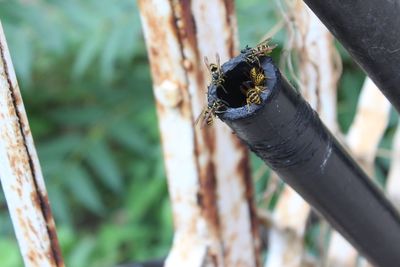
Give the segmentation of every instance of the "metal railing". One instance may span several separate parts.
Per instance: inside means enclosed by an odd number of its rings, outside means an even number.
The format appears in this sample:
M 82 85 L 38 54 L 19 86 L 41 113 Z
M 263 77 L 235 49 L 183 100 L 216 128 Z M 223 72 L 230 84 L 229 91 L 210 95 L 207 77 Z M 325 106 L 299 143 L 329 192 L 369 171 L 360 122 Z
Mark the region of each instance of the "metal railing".
M 138 0 L 150 62 L 169 188 L 173 210 L 175 233 L 171 250 L 166 261 L 166 266 L 261 266 L 260 218 L 265 220 L 270 236 L 269 254 L 265 266 L 303 266 L 305 261 L 303 240 L 310 208 L 298 195 L 287 187 L 283 192 L 273 215 L 264 217 L 257 210 L 253 198 L 253 190 L 247 150 L 230 129 L 220 122 L 215 122 L 214 127 L 194 127 L 194 122 L 206 104 L 206 89 L 211 77 L 203 61 L 205 55 L 213 62 L 217 51 L 223 63 L 237 54 L 239 50 L 236 21 L 233 2 L 220 0 L 212 1 Z M 25 266 L 64 266 L 41 170 L 4 35 L 0 25 L 0 132 L 0 149 L 1 181 Z M 396 90 L 397 39 L 382 28 L 396 29 L 397 11 L 398 6 L 390 2 L 383 4 L 376 1 L 357 1 L 346 10 L 337 1 L 325 2 L 306 0 L 309 5 L 333 31 L 397 107 L 398 99 Z M 335 111 L 337 79 L 332 69 L 337 63 L 335 57 L 324 57 L 326 62 L 316 62 L 324 50 L 334 50 L 333 38 L 304 6 L 301 1 L 295 1 L 298 5 L 296 10 L 301 16 L 287 19 L 294 22 L 304 42 L 296 43 L 290 49 L 300 49 L 303 72 L 300 76 L 299 82 L 307 99 L 322 116 L 334 133 L 338 132 Z M 389 106 L 377 92 L 373 83 L 367 79 L 360 101 L 357 115 L 346 141 L 356 157 L 370 173 L 373 160 L 377 152 L 377 146 L 388 122 Z M 367 28 L 353 34 L 346 23 L 333 23 L 349 17 L 347 13 L 358 14 L 370 9 L 372 4 L 376 19 L 384 13 L 386 20 L 377 31 Z M 335 266 L 334 262 L 352 260 L 342 266 L 354 266 L 357 254 L 349 245 L 346 253 L 337 253 L 337 244 L 344 246 L 345 242 L 334 232 L 327 257 L 328 265 Z M 397 157 L 400 138 L 397 137 L 393 154 L 394 162 L 389 176 L 388 191 L 395 200 L 399 194 L 396 181 L 399 171 Z M 356 20 L 357 16 L 351 16 L 355 22 L 350 26 L 356 30 L 362 27 L 375 27 L 364 20 Z M 375 261 L 382 266 L 389 266 L 395 258 L 384 257 Z M 368 145 L 357 143 L 361 136 L 368 135 Z M 364 44 L 349 41 L 354 39 L 370 40 Z M 366 252 L 364 241 L 359 241 L 360 247 Z M 376 121 L 372 126 L 362 121 Z M 335 205 L 336 200 L 328 200 L 328 204 Z M 300 31 L 306 24 L 309 28 L 304 32 Z M 374 252 L 375 244 L 366 250 Z M 322 201 L 316 200 L 314 204 L 321 205 Z M 375 118 L 370 114 L 383 114 Z M 320 67 L 319 63 L 324 63 L 326 68 Z M 318 34 L 308 36 L 310 32 Z M 293 207 L 297 210 L 292 215 Z M 325 75 L 328 81 L 321 78 Z

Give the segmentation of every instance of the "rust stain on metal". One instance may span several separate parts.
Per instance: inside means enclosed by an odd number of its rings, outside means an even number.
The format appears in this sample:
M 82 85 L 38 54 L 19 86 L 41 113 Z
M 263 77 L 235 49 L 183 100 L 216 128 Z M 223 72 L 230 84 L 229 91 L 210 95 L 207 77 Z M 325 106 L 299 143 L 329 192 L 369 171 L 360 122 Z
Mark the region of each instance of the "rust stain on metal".
M 28 228 L 29 226 L 30 232 L 31 232 L 36 236 L 38 237 L 39 236 L 37 231 L 35 229 L 33 225 L 31 220 L 29 218 L 27 221 Z
M 228 0 L 223 0 L 227 14 L 226 15 L 226 24 L 228 25 L 230 34 L 229 35 L 230 38 L 226 43 L 228 47 L 228 52 L 230 57 L 232 57 L 235 55 L 237 48 L 237 43 L 235 39 L 236 34 L 235 27 L 236 22 L 231 19 L 235 17 L 235 6 L 234 1 Z
M 216 193 L 216 180 L 213 169 L 214 169 L 212 164 L 208 164 L 207 171 L 204 175 L 200 176 L 200 191 L 202 202 L 202 212 L 204 216 L 211 225 L 210 226 L 214 228 L 214 231 L 218 232 L 219 226 L 218 205 L 216 205 L 217 198 Z
M 47 232 L 50 239 L 51 261 L 55 261 L 54 266 L 64 266 L 63 260 L 61 254 L 57 236 L 55 229 L 49 229 L 49 225 L 54 225 L 53 217 L 52 217 L 48 201 L 47 196 L 42 196 L 41 191 L 38 185 L 36 177 L 35 167 L 26 142 L 26 134 L 30 133 L 27 121 L 25 121 L 24 117 L 20 112 L 19 106 L 23 104 L 22 99 L 19 93 L 19 87 L 15 88 L 12 83 L 8 72 L 8 68 L 3 45 L 0 42 L 0 60 L 3 62 L 5 74 L 9 89 L 9 93 L 12 101 L 12 105 L 9 105 L 10 114 L 15 114 L 19 128 L 14 132 L 20 132 L 21 138 L 16 139 L 18 147 L 16 152 L 10 159 L 11 164 L 15 167 L 20 162 L 24 162 L 28 160 L 34 186 L 35 186 L 36 197 L 31 197 L 37 207 L 41 210 L 47 226 Z M 19 210 L 20 220 L 26 229 L 26 223 L 21 216 L 21 211 Z M 22 143 L 21 145 L 25 148 L 25 152 L 21 149 L 18 143 Z M 22 173 L 18 173 L 18 177 L 22 177 Z M 18 183 L 22 184 L 23 180 L 18 180 Z M 24 155 L 26 153 L 27 160 Z M 37 231 L 33 232 L 37 235 Z M 13 169 L 19 169 L 18 167 Z
M 249 211 L 251 230 L 253 238 L 255 258 L 256 262 L 256 266 L 261 266 L 261 260 L 259 256 L 261 253 L 261 248 L 259 222 L 257 214 L 257 208 L 254 201 L 254 194 L 253 183 L 251 175 L 251 170 L 249 164 L 249 153 L 248 151 L 241 142 L 236 136 L 231 136 L 234 141 L 236 148 L 242 155 L 238 164 L 236 171 L 242 179 L 245 190 L 245 198 L 246 198 Z
M 39 263 L 37 261 L 38 255 L 35 251 L 31 250 L 29 251 L 28 251 L 27 255 L 28 259 L 32 262 L 34 266 L 39 266 Z
M 21 199 L 23 195 L 23 193 L 21 187 L 17 187 L 13 185 L 12 184 L 11 189 L 16 192 L 17 192 L 18 195 Z
M 26 229 L 26 223 L 24 218 L 22 214 L 23 214 L 22 210 L 19 208 L 17 208 L 16 211 L 18 215 L 18 219 L 21 226 L 25 229 Z
M 167 32 L 176 32 L 174 18 L 171 17 L 166 20 L 164 25 L 160 25 L 160 21 L 153 9 L 150 9 L 151 5 L 144 4 L 142 3 L 146 1 L 138 1 L 139 8 L 143 16 L 147 18 L 147 22 L 152 31 L 151 40 L 150 42 L 147 42 L 150 61 L 154 64 L 150 64 L 152 75 L 153 80 L 155 84 L 159 84 L 165 80 L 169 80 L 168 72 L 164 70 L 162 64 L 156 64 L 157 59 L 161 59 L 166 62 L 170 62 L 173 61 L 168 52 L 162 45 L 164 44 L 168 44 L 167 36 Z
M 151 7 L 153 6 L 142 3 L 145 1 L 137 1 L 143 17 L 146 17 L 146 21 L 149 25 L 148 26 L 151 30 L 151 35 L 147 42 L 150 62 L 153 62 L 150 65 L 154 84 L 157 86 L 161 85 L 163 82 L 171 80 L 169 68 L 176 65 L 176 60 L 172 57 L 168 50 L 161 46 L 164 45 L 168 45 L 169 41 L 167 33 L 173 33 L 173 38 L 179 43 L 179 30 L 176 24 L 176 18 L 172 17 L 163 18 L 165 23 L 160 28 L 160 19 Z M 176 78 L 171 81 L 175 83 L 179 91 L 180 96 L 182 99 L 181 105 L 179 105 L 179 110 L 184 118 L 190 118 L 191 116 L 189 97 L 186 84 L 182 83 L 181 77 Z M 157 109 L 161 117 L 165 111 L 165 107 L 161 104 L 157 102 Z M 183 59 L 182 59 L 181 65 L 185 64 Z
M 203 195 L 201 192 L 197 192 L 196 195 L 196 202 L 198 206 L 202 208 L 204 206 Z
M 213 266 L 218 266 L 218 260 L 217 255 L 216 255 L 213 253 L 210 254 L 211 261 L 213 264 Z
M 216 189 L 217 185 L 213 163 L 210 160 L 201 167 L 198 160 L 203 152 L 213 146 L 214 139 L 211 132 L 206 129 L 203 131 L 197 131 L 194 136 L 195 140 L 195 157 L 197 161 L 200 188 L 197 194 L 197 199 L 201 204 L 201 210 L 203 215 L 209 224 L 209 226 L 218 236 L 220 224 L 219 220 Z M 173 14 L 177 23 L 178 34 L 178 38 L 182 53 L 183 62 L 187 62 L 186 65 L 192 65 L 197 63 L 197 68 L 185 68 L 188 76 L 192 75 L 195 78 L 193 82 L 197 85 L 198 89 L 205 88 L 204 80 L 204 75 L 198 63 L 202 62 L 199 55 L 196 35 L 197 33 L 195 20 L 191 11 L 191 1 L 176 1 L 172 0 Z M 184 51 L 189 50 L 193 52 L 192 58 L 188 58 Z M 201 137 L 203 142 L 198 142 Z M 207 146 L 207 147 L 201 145 L 201 143 Z
M 41 207 L 40 200 L 37 193 L 35 192 L 31 192 L 31 196 L 30 197 L 33 204 L 36 209 L 41 210 Z
M 243 155 L 237 167 L 237 173 L 240 174 L 240 177 L 243 177 L 243 182 L 245 189 L 245 196 L 247 200 L 249 207 L 249 211 L 251 219 L 251 223 L 253 236 L 259 236 L 258 222 L 257 215 L 256 206 L 255 206 L 253 197 L 254 195 L 253 185 L 250 173 L 250 167 L 248 161 L 248 151 L 241 146 L 236 149 L 241 150 L 242 150 L 242 155 Z
M 57 235 L 55 223 L 54 222 L 52 213 L 48 197 L 47 195 L 41 195 L 39 192 L 41 202 L 41 206 L 45 219 L 47 226 L 47 231 L 50 239 L 51 247 L 51 251 L 47 252 L 54 258 L 56 265 L 57 266 L 64 266 L 64 264 L 62 254 Z
M 207 18 L 207 11 L 200 15 L 201 19 L 195 18 L 196 13 L 191 10 L 196 6 L 205 9 L 204 4 L 193 1 L 176 0 L 153 2 L 139 0 L 138 4 L 144 24 L 144 30 L 150 59 L 155 91 L 168 81 L 175 83 L 181 92 L 182 100 L 173 112 L 178 120 L 187 119 L 193 122 L 196 114 L 205 101 L 206 83 L 209 74 L 203 64 L 200 50 L 210 57 L 210 51 L 202 50 L 202 45 L 197 43 L 197 39 L 201 38 L 203 42 L 213 35 L 203 30 L 202 26 Z M 206 244 L 211 247 L 207 253 L 207 262 L 216 266 L 235 263 L 231 266 L 244 266 L 244 262 L 236 259 L 236 253 L 229 244 L 233 239 L 237 243 L 241 235 L 239 231 L 232 234 L 227 231 L 223 232 L 221 223 L 227 224 L 229 220 L 224 221 L 222 217 L 227 213 L 220 204 L 218 195 L 220 187 L 224 187 L 224 183 L 230 181 L 217 180 L 215 166 L 212 160 L 216 146 L 216 133 L 215 128 L 206 128 L 202 130 L 194 129 L 193 134 L 194 149 L 188 160 L 189 163 L 195 162 L 197 173 L 196 181 L 198 185 L 194 186 L 194 208 L 199 208 L 201 216 L 196 215 L 186 221 L 190 237 L 196 239 L 199 232 L 199 220 L 204 221 L 211 242 Z M 245 210 L 251 222 L 246 222 L 246 234 L 250 244 L 252 239 L 258 240 L 254 233 L 257 225 L 252 198 L 252 187 L 246 151 L 238 139 L 228 135 L 223 137 L 229 139 L 228 145 L 235 147 L 239 156 L 240 162 L 232 164 L 231 169 L 236 171 L 239 177 L 231 177 L 236 181 L 240 181 L 241 185 L 246 187 L 239 190 L 242 202 L 231 206 L 238 207 L 231 212 L 239 212 Z M 226 30 L 215 38 L 221 38 L 216 42 L 223 41 L 223 46 L 217 45 L 218 49 L 223 48 L 222 58 L 234 55 L 237 43 L 235 37 L 235 26 L 234 3 L 223 0 L 216 4 L 217 12 Z M 171 114 L 170 106 L 166 106 L 156 96 L 158 113 L 161 122 Z M 178 195 L 179 191 L 170 193 L 173 204 L 188 201 L 187 197 Z M 165 159 L 167 163 L 174 160 L 175 153 L 164 150 Z M 167 134 L 161 133 L 163 145 L 175 140 Z M 173 210 L 175 220 L 179 222 L 181 216 Z M 187 253 L 178 249 L 180 256 Z M 226 255 L 230 250 L 231 254 L 229 260 Z M 156 11 L 157 5 L 163 6 Z M 169 177 L 172 182 L 175 177 Z M 244 202 L 251 206 L 244 206 Z M 257 250 L 255 258 L 259 255 Z M 218 161 L 222 160 L 221 156 Z
M 181 43 L 181 47 L 183 47 L 182 42 L 186 39 L 189 45 L 189 47 L 193 48 L 193 51 L 197 52 L 197 44 L 196 33 L 197 35 L 196 24 L 194 18 L 191 11 L 191 2 L 193 1 L 187 0 L 172 0 L 173 10 L 179 35 Z
M 186 58 L 184 52 L 184 45 L 190 38 L 195 43 L 193 36 L 193 31 L 189 30 L 187 21 L 191 18 L 187 16 L 181 17 L 175 13 L 183 13 L 182 8 L 188 8 L 188 6 L 180 6 L 178 2 L 165 1 L 157 4 L 170 5 L 163 7 L 163 14 L 154 11 L 155 4 L 144 1 L 138 1 L 141 14 L 144 19 L 144 26 L 152 71 L 153 81 L 155 91 L 168 80 L 176 84 L 180 91 L 182 99 L 180 104 L 173 113 L 176 118 L 181 121 L 182 126 L 192 128 L 193 115 L 191 107 L 191 99 L 189 87 L 194 85 L 189 80 L 188 75 L 195 72 L 197 63 L 190 58 Z M 177 232 L 182 227 L 187 239 L 202 240 L 202 236 L 196 236 L 199 231 L 198 227 L 199 223 L 199 215 L 204 211 L 208 211 L 208 209 L 203 209 L 202 206 L 210 206 L 209 193 L 202 189 L 205 186 L 209 187 L 210 180 L 198 178 L 197 183 L 203 184 L 194 188 L 198 193 L 194 200 L 197 201 L 198 209 L 198 215 L 193 215 L 182 225 L 178 224 Z M 170 149 L 167 144 L 170 142 L 176 143 L 175 138 L 162 131 L 161 133 L 167 167 L 169 162 L 174 160 L 174 158 L 168 158 L 169 154 L 176 156 L 173 151 L 167 151 Z M 179 196 L 180 189 L 172 187 L 171 190 L 177 190 L 171 192 L 173 205 L 181 205 L 181 202 L 189 202 L 182 205 L 192 205 L 186 196 L 183 197 Z M 163 118 L 168 119 L 172 112 L 170 108 L 159 101 L 157 101 L 158 114 L 162 125 Z M 192 150 L 183 153 L 192 153 L 188 159 L 188 164 L 193 164 L 193 174 L 195 174 L 196 162 L 196 144 Z M 174 247 L 179 254 L 181 260 L 188 256 L 189 251 L 181 250 L 179 246 Z M 180 217 L 186 217 L 176 213 L 173 207 L 174 222 L 180 222 Z M 175 177 L 172 177 L 173 173 L 172 171 L 168 178 L 171 184 Z M 207 177 L 211 171 L 206 169 Z M 195 131 L 193 130 L 193 138 L 195 138 Z M 176 163 L 170 162 L 174 167 Z M 162 28 L 160 22 L 164 23 Z M 203 213 L 201 217 L 206 217 Z M 164 49 L 163 46 L 169 46 Z M 190 245 L 185 247 L 189 249 Z

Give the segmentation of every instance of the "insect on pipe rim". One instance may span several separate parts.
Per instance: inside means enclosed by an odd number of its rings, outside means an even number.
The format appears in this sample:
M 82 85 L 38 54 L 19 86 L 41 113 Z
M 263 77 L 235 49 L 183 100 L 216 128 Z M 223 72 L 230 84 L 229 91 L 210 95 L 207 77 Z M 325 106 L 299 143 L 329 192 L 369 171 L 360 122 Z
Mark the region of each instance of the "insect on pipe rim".
M 279 77 L 279 72 L 273 63 L 271 57 L 265 56 L 259 58 L 260 66 L 256 63 L 250 64 L 245 61 L 245 56 L 242 54 L 225 63 L 221 67 L 222 71 L 225 77 L 225 81 L 224 86 L 228 93 L 223 92 L 220 88 L 212 84 L 209 86 L 208 95 L 208 100 L 210 105 L 216 99 L 224 101 L 227 105 L 226 111 L 236 111 L 234 112 L 225 112 L 216 115 L 222 120 L 227 119 L 231 120 L 248 117 L 267 103 L 270 95 L 274 92 L 276 82 Z M 246 100 L 246 95 L 241 87 L 244 84 L 250 80 L 249 74 L 252 68 L 256 68 L 263 72 L 265 78 L 263 82 L 265 89 L 260 93 L 261 103 L 259 104 L 248 104 Z
M 368 177 L 323 124 L 317 114 L 293 87 L 279 72 L 270 59 L 260 57 L 260 62 L 265 74 L 269 79 L 266 80 L 268 89 L 262 92 L 260 96 L 262 100 L 261 105 L 253 104 L 247 109 L 244 96 L 236 100 L 234 95 L 244 80 L 242 73 L 247 73 L 252 67 L 240 56 L 230 60 L 221 67 L 226 75 L 226 88 L 233 99 L 226 97 L 215 88 L 211 87 L 209 93 L 209 99 L 216 99 L 220 98 L 231 104 L 237 102 L 237 106 L 228 108 L 225 113 L 217 114 L 249 148 L 268 165 L 288 184 L 328 220 L 333 227 L 337 230 L 375 266 L 398 266 L 400 258 L 400 216 L 384 195 Z

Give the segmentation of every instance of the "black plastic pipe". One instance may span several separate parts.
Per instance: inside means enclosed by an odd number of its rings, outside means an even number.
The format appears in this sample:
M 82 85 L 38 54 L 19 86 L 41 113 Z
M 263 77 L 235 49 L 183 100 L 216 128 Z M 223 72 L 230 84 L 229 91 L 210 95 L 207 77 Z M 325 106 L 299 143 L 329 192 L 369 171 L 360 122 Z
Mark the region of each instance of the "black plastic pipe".
M 261 105 L 253 104 L 247 107 L 246 98 L 239 86 L 249 79 L 249 73 L 251 66 L 245 62 L 242 54 L 222 65 L 222 70 L 225 76 L 225 82 L 224 87 L 228 93 L 214 86 L 209 87 L 208 96 L 209 104 L 218 99 L 223 100 L 229 107 L 217 113 L 220 119 L 230 126 L 236 135 L 287 183 L 318 211 L 350 242 L 373 264 L 384 267 L 400 266 L 400 219 L 398 214 L 382 193 L 371 181 L 322 123 L 316 113 L 293 87 L 282 76 L 269 57 L 259 58 L 265 74 L 268 78 L 265 84 L 267 88 L 261 95 L 262 101 Z
M 400 113 L 400 14 L 400 1 L 396 0 L 324 0 L 303 0 L 341 43 L 355 60 L 363 69 Z

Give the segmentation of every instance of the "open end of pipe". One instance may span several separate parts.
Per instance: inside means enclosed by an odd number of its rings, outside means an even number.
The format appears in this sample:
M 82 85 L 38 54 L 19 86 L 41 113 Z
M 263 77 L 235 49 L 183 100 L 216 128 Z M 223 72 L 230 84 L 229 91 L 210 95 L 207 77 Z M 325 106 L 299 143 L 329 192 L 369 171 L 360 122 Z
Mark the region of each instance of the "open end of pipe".
M 272 63 L 272 59 L 269 57 L 260 57 L 260 66 L 258 63 L 250 64 L 245 61 L 243 56 L 240 55 L 223 64 L 222 69 L 225 77 L 225 81 L 222 87 L 210 86 L 209 91 L 209 101 L 216 99 L 222 100 L 222 102 L 228 107 L 223 111 L 216 114 L 223 120 L 227 119 L 231 120 L 248 117 L 254 114 L 258 110 L 266 104 L 268 97 L 271 93 L 276 81 L 277 73 L 277 69 Z M 265 89 L 260 95 L 261 99 L 261 104 L 247 104 L 246 88 L 245 84 L 250 82 L 250 71 L 254 66 L 259 70 L 263 71 L 263 73 L 267 78 L 264 83 Z
M 243 84 L 250 80 L 249 74 L 251 67 L 249 64 L 238 64 L 238 66 L 229 71 L 225 72 L 225 79 L 224 88 L 227 92 L 224 91 L 222 87 L 217 88 L 216 93 L 217 93 L 217 97 L 227 103 L 230 108 L 238 108 L 246 106 L 246 95 L 244 90 L 246 89 Z

